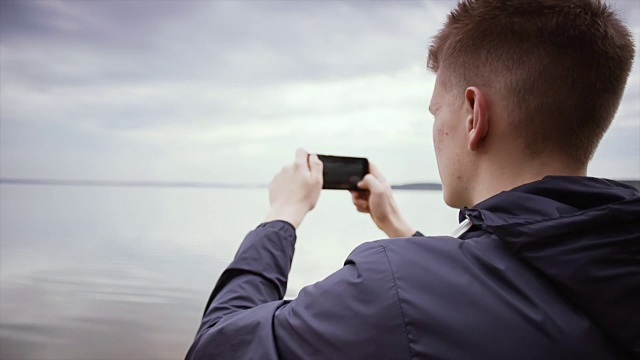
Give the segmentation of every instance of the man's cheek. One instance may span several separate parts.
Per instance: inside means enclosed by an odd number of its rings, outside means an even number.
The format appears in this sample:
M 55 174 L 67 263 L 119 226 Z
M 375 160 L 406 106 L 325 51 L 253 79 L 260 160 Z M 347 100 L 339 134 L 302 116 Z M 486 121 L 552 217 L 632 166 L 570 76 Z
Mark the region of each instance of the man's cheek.
M 437 154 L 441 149 L 443 142 L 446 141 L 446 138 L 448 134 L 441 126 L 436 125 L 438 124 L 434 124 L 433 135 L 433 140 L 435 149 Z

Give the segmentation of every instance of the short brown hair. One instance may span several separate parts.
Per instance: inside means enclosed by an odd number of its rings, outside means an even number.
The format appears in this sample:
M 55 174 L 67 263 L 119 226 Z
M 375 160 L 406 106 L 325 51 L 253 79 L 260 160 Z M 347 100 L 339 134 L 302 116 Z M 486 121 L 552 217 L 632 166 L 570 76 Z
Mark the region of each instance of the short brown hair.
M 587 164 L 617 111 L 634 59 L 634 45 L 630 32 L 609 6 L 598 0 L 462 0 L 449 15 L 445 24 L 430 45 L 427 66 L 436 73 L 441 68 L 446 68 L 448 83 L 463 91 L 468 85 L 489 88 L 506 103 L 514 127 L 523 140 L 526 150 L 534 156 L 549 150 L 557 152 L 571 160 Z

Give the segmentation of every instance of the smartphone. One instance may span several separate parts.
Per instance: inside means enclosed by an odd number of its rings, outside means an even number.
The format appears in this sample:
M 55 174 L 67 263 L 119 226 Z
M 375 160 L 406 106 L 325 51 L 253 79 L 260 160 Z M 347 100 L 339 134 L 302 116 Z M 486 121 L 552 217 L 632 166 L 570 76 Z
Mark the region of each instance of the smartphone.
M 364 158 L 323 155 L 317 154 L 318 158 L 323 162 L 323 189 L 337 189 L 363 191 L 357 187 L 357 183 L 362 180 L 365 175 L 369 173 L 369 164 L 368 159 Z

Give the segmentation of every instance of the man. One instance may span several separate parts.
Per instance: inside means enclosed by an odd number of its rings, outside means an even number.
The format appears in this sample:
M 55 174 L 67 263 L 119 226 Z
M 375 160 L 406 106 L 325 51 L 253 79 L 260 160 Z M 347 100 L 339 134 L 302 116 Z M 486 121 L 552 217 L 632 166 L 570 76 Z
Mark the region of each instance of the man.
M 612 181 L 586 177 L 588 162 L 617 110 L 633 61 L 634 47 L 629 31 L 607 6 L 595 0 L 467 0 L 460 2 L 430 46 L 428 66 L 438 74 L 430 108 L 435 117 L 433 138 L 446 204 L 459 209 L 463 227 L 455 237 L 424 237 L 405 222 L 396 207 L 389 186 L 374 166 L 359 186 L 370 191 L 365 197 L 354 193 L 353 201 L 358 211 L 368 212 L 379 227 L 394 239 L 364 243 L 352 252 L 341 269 L 320 282 L 302 289 L 295 300 L 283 301 L 298 226 L 317 201 L 322 186 L 322 162 L 299 149 L 294 164 L 284 168 L 270 183 L 271 209 L 263 223 L 247 235 L 236 256 L 215 287 L 187 359 L 400 359 L 405 358 L 472 359 L 606 359 L 640 357 L 640 195 L 636 189 Z

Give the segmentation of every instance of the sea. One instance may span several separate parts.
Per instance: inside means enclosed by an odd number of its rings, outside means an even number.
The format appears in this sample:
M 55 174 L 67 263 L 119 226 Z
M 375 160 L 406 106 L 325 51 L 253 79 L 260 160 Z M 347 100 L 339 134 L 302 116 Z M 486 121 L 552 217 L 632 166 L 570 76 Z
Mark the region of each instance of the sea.
M 0 184 L 0 359 L 103 360 L 111 359 L 146 360 L 183 358 L 195 335 L 208 297 L 219 276 L 232 259 L 243 238 L 262 221 L 269 207 L 267 188 L 144 187 L 43 184 Z M 298 240 L 285 298 L 293 299 L 303 287 L 319 281 L 340 268 L 351 251 L 362 242 L 386 238 L 367 215 L 357 212 L 347 191 L 323 190 L 316 208 L 307 215 L 297 232 Z M 458 225 L 457 210 L 444 205 L 441 191 L 411 190 L 394 190 L 395 198 L 405 218 L 421 232 L 432 235 L 447 235 Z

